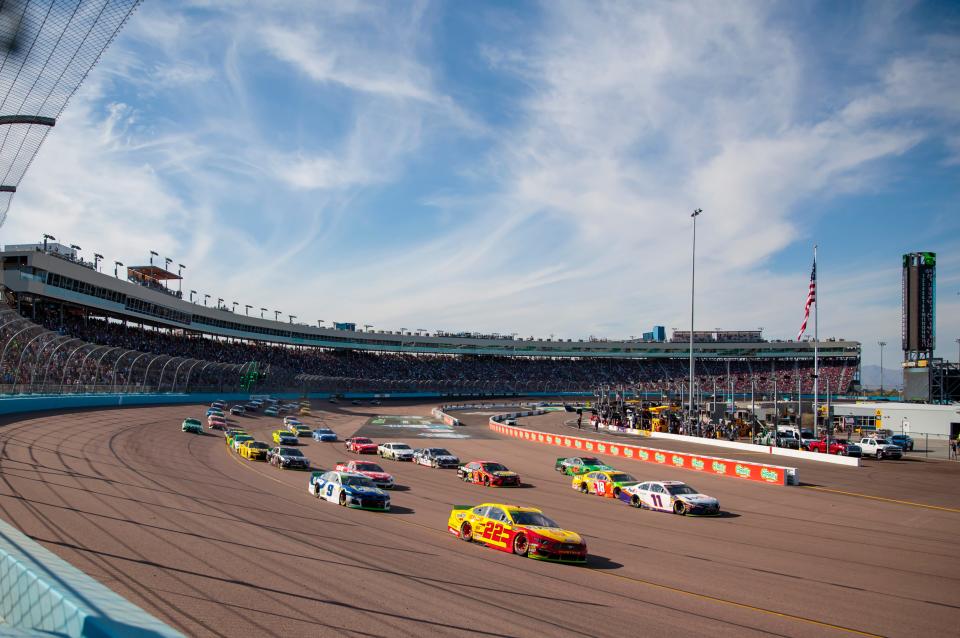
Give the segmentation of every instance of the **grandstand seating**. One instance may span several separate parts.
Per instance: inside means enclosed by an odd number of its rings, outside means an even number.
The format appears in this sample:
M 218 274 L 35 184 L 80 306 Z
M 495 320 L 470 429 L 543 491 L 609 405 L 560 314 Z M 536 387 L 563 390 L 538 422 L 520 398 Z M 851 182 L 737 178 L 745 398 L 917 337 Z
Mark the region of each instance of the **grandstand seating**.
M 61 330 L 65 338 L 77 338 L 96 345 L 124 351 L 149 352 L 179 361 L 205 360 L 238 366 L 255 360 L 268 374 L 268 389 L 273 390 L 356 391 L 429 391 L 524 392 L 589 391 L 600 385 L 621 385 L 647 392 L 679 394 L 688 381 L 687 359 L 558 358 L 384 353 L 275 345 L 265 343 L 213 338 L 200 334 L 147 328 L 99 319 L 51 314 L 37 318 L 50 329 Z M 697 367 L 698 384 L 705 393 L 725 394 L 731 386 L 738 395 L 751 392 L 751 378 L 757 396 L 772 395 L 775 383 L 779 394 L 795 393 L 799 377 L 803 393 L 812 393 L 812 360 L 785 360 L 765 361 L 737 359 L 727 360 L 698 360 Z M 856 368 L 843 358 L 824 358 L 820 360 L 821 392 L 825 392 L 827 381 L 833 394 L 847 391 Z M 103 371 L 91 372 L 89 359 L 79 365 L 74 357 L 63 376 L 83 385 L 104 383 Z M 128 365 L 134 356 L 127 356 L 117 375 L 122 382 L 140 379 L 142 363 L 134 371 Z M 160 385 L 173 382 L 169 370 Z M 2 363 L 9 367 L 10 355 Z M 23 378 L 9 382 L 24 383 Z

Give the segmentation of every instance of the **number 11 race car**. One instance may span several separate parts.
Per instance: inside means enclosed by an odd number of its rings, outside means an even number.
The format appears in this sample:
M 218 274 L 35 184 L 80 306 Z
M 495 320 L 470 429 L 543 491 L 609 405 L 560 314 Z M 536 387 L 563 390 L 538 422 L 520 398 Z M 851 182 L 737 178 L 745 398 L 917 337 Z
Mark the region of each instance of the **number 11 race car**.
M 680 481 L 657 481 L 625 486 L 618 497 L 634 507 L 674 513 L 680 515 L 716 516 L 720 514 L 720 508 L 718 499 L 699 493 L 693 488 Z
M 463 505 L 454 506 L 448 520 L 448 531 L 466 542 L 476 541 L 502 551 L 541 560 L 577 563 L 585 563 L 587 558 L 587 546 L 579 534 L 563 529 L 538 509 L 494 503 L 486 503 L 474 507 Z

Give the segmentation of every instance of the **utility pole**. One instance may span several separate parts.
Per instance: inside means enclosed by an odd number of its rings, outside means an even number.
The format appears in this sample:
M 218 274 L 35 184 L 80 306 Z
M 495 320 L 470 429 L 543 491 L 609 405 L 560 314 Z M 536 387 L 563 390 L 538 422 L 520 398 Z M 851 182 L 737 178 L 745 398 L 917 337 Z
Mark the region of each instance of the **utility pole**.
M 879 341 L 878 344 L 880 348 L 880 391 L 881 397 L 884 393 L 884 372 L 883 353 L 884 347 L 888 344 L 884 341 Z
M 695 257 L 696 235 L 696 219 L 702 213 L 702 209 L 696 208 L 691 215 L 693 222 L 692 249 L 691 288 L 691 321 L 689 339 L 689 413 L 691 421 L 694 419 L 694 392 L 693 388 L 694 382 L 695 368 L 693 346 L 694 342 L 695 278 Z

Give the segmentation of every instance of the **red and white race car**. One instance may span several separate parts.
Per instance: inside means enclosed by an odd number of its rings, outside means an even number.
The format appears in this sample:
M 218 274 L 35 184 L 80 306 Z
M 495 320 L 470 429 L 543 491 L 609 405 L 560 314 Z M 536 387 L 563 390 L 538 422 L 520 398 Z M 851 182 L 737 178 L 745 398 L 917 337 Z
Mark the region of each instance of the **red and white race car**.
M 359 454 L 377 454 L 378 445 L 368 438 L 358 436 L 349 438 L 344 441 L 345 447 L 351 452 Z
M 216 430 L 225 430 L 227 427 L 227 422 L 223 416 L 215 415 L 211 415 L 207 417 L 208 423 L 208 428 Z
M 378 487 L 382 489 L 390 489 L 394 487 L 395 483 L 392 475 L 384 471 L 382 467 L 373 462 L 358 460 L 352 460 L 348 462 L 338 461 L 334 469 L 336 471 L 349 472 L 363 475 L 369 478 Z

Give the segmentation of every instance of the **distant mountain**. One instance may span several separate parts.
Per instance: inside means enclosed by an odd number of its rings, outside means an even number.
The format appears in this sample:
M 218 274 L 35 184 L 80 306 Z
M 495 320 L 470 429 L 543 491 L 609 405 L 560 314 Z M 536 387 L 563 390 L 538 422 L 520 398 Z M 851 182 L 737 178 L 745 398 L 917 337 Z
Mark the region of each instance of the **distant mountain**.
M 883 373 L 883 385 L 884 389 L 902 389 L 902 369 L 898 362 L 893 366 L 884 366 Z M 861 368 L 861 383 L 865 388 L 876 389 L 880 388 L 881 374 L 881 370 L 879 365 L 863 365 Z

